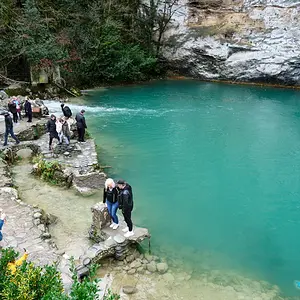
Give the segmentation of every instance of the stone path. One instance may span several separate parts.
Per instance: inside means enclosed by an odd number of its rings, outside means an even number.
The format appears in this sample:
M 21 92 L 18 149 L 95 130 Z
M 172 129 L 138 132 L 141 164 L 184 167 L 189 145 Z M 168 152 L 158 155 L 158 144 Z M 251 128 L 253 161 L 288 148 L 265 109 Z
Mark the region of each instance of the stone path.
M 45 241 L 41 237 L 41 232 L 33 222 L 33 215 L 35 212 L 34 208 L 18 199 L 18 194 L 16 189 L 6 186 L 11 184 L 11 180 L 7 174 L 6 166 L 2 163 L 0 166 L 0 173 L 2 174 L 0 184 L 0 206 L 7 215 L 7 220 L 2 229 L 3 237 L 2 245 L 5 247 L 12 247 L 19 252 L 23 254 L 23 247 L 29 252 L 29 260 L 34 262 L 39 265 L 51 264 L 58 259 L 58 254 L 51 244 Z
M 41 152 L 45 157 L 45 158 L 50 160 L 54 159 L 59 162 L 73 168 L 77 170 L 77 172 L 82 171 L 87 172 L 92 167 L 98 164 L 96 148 L 95 144 L 93 139 L 89 139 L 84 143 L 79 143 L 75 140 L 71 140 L 70 145 L 74 148 L 70 154 L 67 147 L 65 152 L 58 154 L 57 155 L 55 149 L 54 152 L 49 150 L 49 136 L 46 134 L 41 137 L 38 141 L 34 141 L 41 147 Z M 53 145 L 54 148 L 59 147 L 56 140 L 54 140 Z

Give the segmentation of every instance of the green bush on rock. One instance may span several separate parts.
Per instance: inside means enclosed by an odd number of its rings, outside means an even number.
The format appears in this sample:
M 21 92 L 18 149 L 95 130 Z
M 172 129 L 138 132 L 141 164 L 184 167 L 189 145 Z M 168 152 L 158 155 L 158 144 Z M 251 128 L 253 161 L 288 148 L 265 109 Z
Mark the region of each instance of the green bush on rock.
M 50 266 L 36 267 L 33 263 L 25 262 L 19 267 L 17 267 L 15 275 L 8 270 L 7 266 L 10 261 L 17 258 L 18 254 L 11 248 L 1 249 L 0 268 L 0 299 L 7 300 L 78 300 L 82 299 L 89 300 L 94 300 L 96 296 L 98 279 L 92 279 L 95 273 L 95 266 L 91 267 L 90 271 L 90 276 L 86 277 L 80 282 L 78 280 L 74 265 L 73 265 L 71 270 L 73 273 L 73 283 L 69 295 L 65 294 L 60 274 L 57 270 L 55 266 Z M 109 299 L 119 299 L 117 298 L 106 298 Z
M 38 157 L 34 159 L 33 162 L 36 163 L 37 167 L 35 170 L 36 175 L 40 177 L 44 180 L 53 184 L 58 184 L 58 183 L 55 177 L 55 174 L 57 171 L 60 172 L 62 171 L 61 168 L 60 164 L 56 161 L 47 161 L 44 159 L 40 157 Z

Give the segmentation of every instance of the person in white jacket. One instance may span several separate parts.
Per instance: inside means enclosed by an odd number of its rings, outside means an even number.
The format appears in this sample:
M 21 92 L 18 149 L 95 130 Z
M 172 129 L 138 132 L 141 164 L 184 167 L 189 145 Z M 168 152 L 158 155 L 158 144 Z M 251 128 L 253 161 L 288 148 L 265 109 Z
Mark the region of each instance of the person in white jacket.
M 62 134 L 63 136 L 62 131 L 62 126 L 61 119 L 59 118 L 57 118 L 56 123 L 56 130 L 58 134 L 59 140 L 59 144 L 62 144 Z

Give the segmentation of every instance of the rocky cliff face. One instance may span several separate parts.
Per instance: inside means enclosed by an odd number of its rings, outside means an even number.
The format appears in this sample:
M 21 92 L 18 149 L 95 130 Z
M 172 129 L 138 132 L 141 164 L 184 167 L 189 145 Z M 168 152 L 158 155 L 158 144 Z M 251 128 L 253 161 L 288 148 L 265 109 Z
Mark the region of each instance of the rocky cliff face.
M 183 75 L 204 79 L 261 82 L 300 85 L 300 1 L 292 0 L 179 0 L 176 6 L 172 24 L 164 36 L 165 46 L 162 53 L 174 70 Z

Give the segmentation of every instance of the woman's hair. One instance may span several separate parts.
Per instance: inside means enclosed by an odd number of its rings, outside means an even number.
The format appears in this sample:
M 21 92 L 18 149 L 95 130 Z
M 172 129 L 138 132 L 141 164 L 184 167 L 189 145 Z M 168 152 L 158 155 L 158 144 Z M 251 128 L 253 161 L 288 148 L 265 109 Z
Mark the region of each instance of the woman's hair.
M 115 187 L 115 183 L 113 179 L 109 178 L 107 178 L 105 182 L 105 188 L 107 189 L 110 184 L 113 188 Z

